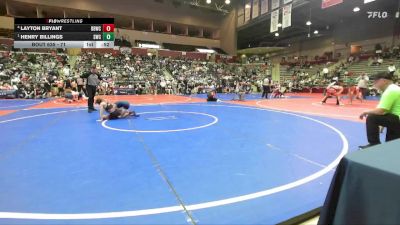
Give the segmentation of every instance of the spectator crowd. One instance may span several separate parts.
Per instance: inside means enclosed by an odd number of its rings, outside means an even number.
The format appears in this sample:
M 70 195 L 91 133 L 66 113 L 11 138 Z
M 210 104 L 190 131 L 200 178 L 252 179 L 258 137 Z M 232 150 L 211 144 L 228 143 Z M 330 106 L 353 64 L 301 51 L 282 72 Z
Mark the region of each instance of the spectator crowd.
M 315 88 L 324 87 L 335 77 L 343 81 L 348 85 L 353 85 L 358 82 L 357 78 L 364 74 L 351 74 L 348 68 L 360 58 L 351 56 L 344 62 L 333 64 L 326 62 L 319 64 L 311 63 L 306 61 L 298 65 L 294 63 L 286 62 L 288 71 L 293 75 L 289 78 L 281 82 L 271 80 L 271 70 L 272 66 L 266 58 L 249 58 L 254 63 L 245 64 L 203 61 L 199 60 L 191 60 L 183 58 L 175 59 L 160 57 L 156 57 L 152 55 L 144 56 L 139 55 L 84 52 L 77 56 L 69 56 L 63 53 L 34 53 L 3 51 L 0 55 L 0 90 L 16 90 L 17 98 L 45 98 L 55 96 L 64 97 L 66 93 L 78 93 L 85 97 L 86 80 L 80 77 L 94 66 L 102 78 L 99 88 L 99 94 L 105 95 L 118 94 L 164 94 L 187 95 L 205 93 L 209 90 L 214 90 L 219 93 L 241 93 L 261 92 L 265 83 L 265 77 L 269 78 L 270 90 L 282 90 L 286 92 L 301 92 L 306 89 L 311 91 Z M 396 65 L 391 64 L 388 68 L 389 73 L 394 74 L 397 70 Z M 384 56 L 397 58 L 398 50 L 394 48 L 392 56 Z M 380 65 L 372 62 L 371 66 Z M 314 71 L 310 75 L 309 71 Z

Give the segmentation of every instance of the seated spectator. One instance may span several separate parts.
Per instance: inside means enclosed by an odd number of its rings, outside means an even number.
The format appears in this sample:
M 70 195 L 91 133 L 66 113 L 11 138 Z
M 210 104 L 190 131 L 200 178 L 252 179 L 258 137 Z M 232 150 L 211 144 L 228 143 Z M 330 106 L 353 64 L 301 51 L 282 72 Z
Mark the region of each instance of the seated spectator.
M 32 99 L 36 98 L 35 92 L 36 92 L 34 87 L 31 85 L 27 85 L 26 89 L 25 90 L 25 98 L 28 99 Z
M 392 77 L 393 76 L 396 70 L 396 68 L 392 62 L 388 68 L 389 73 Z
M 383 58 L 381 57 L 380 56 L 377 60 L 377 64 L 378 66 L 382 65 L 383 62 Z
M 36 92 L 35 94 L 36 98 L 45 99 L 47 98 L 47 92 L 44 86 L 44 84 L 40 84 L 38 85 L 37 85 L 35 90 Z

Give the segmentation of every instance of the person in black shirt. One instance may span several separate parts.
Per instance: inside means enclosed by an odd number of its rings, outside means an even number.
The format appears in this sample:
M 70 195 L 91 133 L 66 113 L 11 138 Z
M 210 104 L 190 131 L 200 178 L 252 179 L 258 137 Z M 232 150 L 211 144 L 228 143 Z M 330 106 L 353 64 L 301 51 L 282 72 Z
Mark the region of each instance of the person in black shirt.
M 102 79 L 99 73 L 97 73 L 96 67 L 92 67 L 90 72 L 88 72 L 82 75 L 81 78 L 86 78 L 87 80 L 87 84 L 86 88 L 88 96 L 88 112 L 90 113 L 94 111 L 98 111 L 94 108 L 94 98 L 96 94 L 97 88 L 97 87 Z
M 71 79 L 69 77 L 65 82 L 64 89 L 72 89 L 71 83 Z
M 207 101 L 210 102 L 214 102 L 218 101 L 218 97 L 217 99 L 215 91 L 211 91 L 207 93 Z

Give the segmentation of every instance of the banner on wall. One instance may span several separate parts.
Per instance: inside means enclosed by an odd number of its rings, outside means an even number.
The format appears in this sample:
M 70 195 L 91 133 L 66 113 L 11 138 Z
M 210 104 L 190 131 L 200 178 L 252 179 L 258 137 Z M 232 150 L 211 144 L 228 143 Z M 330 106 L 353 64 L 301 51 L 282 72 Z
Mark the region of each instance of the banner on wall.
M 245 22 L 249 21 L 251 18 L 251 6 L 250 1 L 246 1 L 245 8 Z
M 280 4 L 280 0 L 272 0 L 271 3 L 271 10 L 273 10 L 277 8 L 279 8 Z
M 286 5 L 283 7 L 282 18 L 282 28 L 290 27 L 291 25 L 291 19 L 292 15 L 291 14 L 292 8 L 292 4 L 288 4 L 290 5 Z
M 270 32 L 272 33 L 278 31 L 279 15 L 279 10 L 280 9 L 276 10 L 271 13 L 271 17 Z
M 289 3 L 293 1 L 291 0 L 284 0 L 284 4 L 288 4 Z
M 261 7 L 260 5 L 261 9 L 261 14 L 264 14 L 268 12 L 269 10 L 268 0 L 261 0 Z
M 338 4 L 343 3 L 343 0 L 322 0 L 322 7 L 321 5 L 322 9 L 324 9 Z
M 253 0 L 252 13 L 252 18 L 255 18 L 259 16 L 259 0 Z

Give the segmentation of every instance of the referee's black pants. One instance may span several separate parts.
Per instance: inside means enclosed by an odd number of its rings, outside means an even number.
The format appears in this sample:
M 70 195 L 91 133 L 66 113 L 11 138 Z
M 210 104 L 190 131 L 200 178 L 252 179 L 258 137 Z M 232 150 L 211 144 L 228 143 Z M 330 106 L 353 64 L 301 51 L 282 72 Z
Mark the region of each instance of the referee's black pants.
M 96 86 L 91 85 L 87 85 L 86 87 L 87 91 L 88 103 L 88 107 L 89 111 L 90 109 L 94 109 L 94 98 L 96 94 Z
M 379 144 L 381 143 L 379 137 L 380 132 L 379 131 L 379 126 L 387 127 L 386 142 L 389 141 L 400 138 L 400 121 L 399 116 L 392 114 L 386 114 L 384 115 L 368 115 L 366 122 L 366 126 L 368 142 L 372 145 Z
M 266 85 L 263 85 L 263 91 L 261 99 L 262 98 L 265 96 L 265 98 L 268 98 L 268 94 L 270 93 L 270 87 Z

